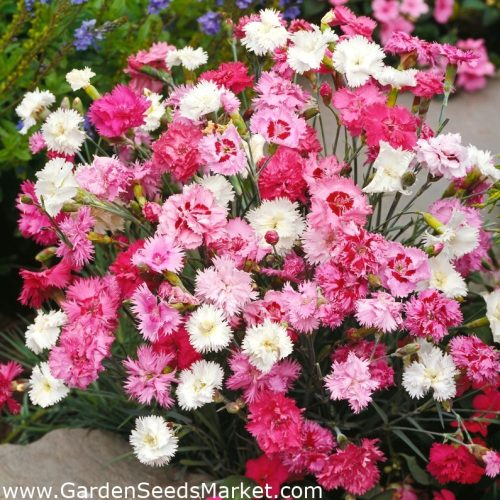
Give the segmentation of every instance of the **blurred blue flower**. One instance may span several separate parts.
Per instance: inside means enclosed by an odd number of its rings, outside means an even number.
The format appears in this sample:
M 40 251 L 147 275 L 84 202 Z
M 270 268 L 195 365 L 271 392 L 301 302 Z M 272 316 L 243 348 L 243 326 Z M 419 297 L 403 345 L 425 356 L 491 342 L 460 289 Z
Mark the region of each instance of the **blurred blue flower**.
M 148 13 L 153 14 L 158 14 L 163 10 L 167 8 L 170 3 L 170 0 L 150 0 L 149 3 L 148 9 Z
M 221 25 L 221 19 L 219 14 L 212 11 L 208 11 L 207 13 L 197 18 L 201 31 L 208 35 L 216 35 L 220 31 Z

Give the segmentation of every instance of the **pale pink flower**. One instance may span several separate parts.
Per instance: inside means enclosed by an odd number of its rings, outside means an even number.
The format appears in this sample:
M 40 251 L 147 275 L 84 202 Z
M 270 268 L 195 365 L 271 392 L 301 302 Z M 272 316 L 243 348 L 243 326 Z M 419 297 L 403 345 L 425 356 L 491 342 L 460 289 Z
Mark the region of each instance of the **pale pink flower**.
M 472 51 L 476 57 L 475 61 L 465 62 L 458 65 L 457 72 L 457 78 L 456 85 L 470 92 L 482 89 L 486 86 L 487 82 L 486 76 L 491 76 L 495 74 L 495 66 L 489 59 L 484 39 L 468 39 L 464 40 L 459 40 L 456 45 L 459 49 Z
M 439 177 L 443 176 L 448 179 L 465 177 L 466 173 L 468 155 L 467 150 L 461 143 L 461 134 L 447 133 L 425 139 L 418 139 L 416 149 L 416 156 L 418 161 L 422 162 L 433 176 Z
M 32 154 L 36 154 L 46 148 L 46 145 L 45 140 L 42 133 L 40 132 L 35 132 L 30 136 L 29 141 L 29 147 Z
M 173 238 L 175 243 L 186 249 L 194 249 L 206 243 L 216 240 L 226 225 L 226 210 L 217 204 L 211 191 L 197 184 L 193 184 L 184 187 L 183 192 L 169 197 L 163 205 L 161 214 L 159 219 L 158 234 L 165 234 Z
M 302 333 L 312 333 L 319 325 L 319 318 L 317 313 L 318 307 L 318 288 L 316 284 L 312 282 L 304 281 L 298 287 L 298 291 L 294 290 L 289 283 L 285 284 L 283 291 L 284 298 L 287 309 L 287 315 L 293 328 Z
M 152 347 L 143 345 L 138 348 L 137 353 L 137 360 L 130 359 L 130 357 L 123 361 L 124 366 L 127 372 L 127 377 L 124 387 L 129 396 L 136 399 L 142 404 L 146 405 L 150 405 L 154 398 L 162 408 L 169 409 L 175 403 L 170 393 L 172 382 L 176 381 L 175 375 L 175 371 L 172 367 L 172 362 L 175 358 L 174 354 L 159 353 L 154 351 Z
M 265 138 L 266 142 L 286 146 L 292 148 L 297 148 L 301 139 L 305 138 L 306 130 L 306 121 L 288 108 L 283 107 L 278 109 L 265 108 L 254 113 L 250 121 L 250 129 L 253 134 L 260 134 Z
M 489 478 L 494 478 L 500 474 L 500 453 L 493 450 L 488 450 L 483 457 L 483 461 L 484 461 L 486 465 L 485 472 L 486 476 L 491 477 Z
M 171 239 L 165 235 L 156 235 L 145 241 L 144 246 L 136 251 L 132 258 L 133 264 L 137 266 L 146 266 L 150 269 L 156 272 L 161 273 L 168 271 L 176 273 L 182 269 L 183 265 L 184 252 L 179 246 L 175 245 Z
M 434 6 L 434 12 L 433 14 L 434 18 L 438 23 L 443 24 L 447 23 L 453 12 L 454 0 L 436 0 Z
M 368 360 L 359 358 L 352 351 L 345 362 L 341 362 L 333 361 L 332 373 L 325 378 L 325 384 L 330 394 L 331 399 L 336 400 L 347 400 L 354 413 L 358 413 L 369 405 L 372 399 L 372 392 L 379 387 L 379 382 L 373 379 L 370 374 Z
M 429 11 L 429 7 L 425 1 L 426 0 L 402 0 L 400 8 L 400 12 L 406 14 L 415 19 L 419 18 L 422 15 Z
M 372 5 L 373 13 L 373 17 L 379 21 L 385 23 L 391 21 L 399 16 L 400 8 L 400 3 L 396 0 L 373 0 Z
M 111 202 L 115 201 L 125 195 L 129 191 L 133 177 L 132 172 L 120 161 L 115 157 L 94 156 L 92 164 L 80 166 L 76 172 L 76 178 L 79 185 L 86 190 L 98 197 Z
M 167 302 L 157 298 L 149 289 L 146 284 L 141 284 L 135 291 L 131 299 L 132 305 L 131 309 L 138 320 L 138 326 L 139 330 L 145 339 L 154 342 L 160 341 L 166 336 L 172 333 L 181 324 L 181 317 L 178 311 L 170 306 Z
M 83 206 L 76 212 L 59 223 L 59 228 L 66 240 L 61 240 L 55 254 L 66 259 L 73 263 L 74 267 L 79 269 L 92 260 L 94 253 L 94 246 L 87 236 L 94 225 L 95 221 L 91 214 L 90 206 Z
M 241 173 L 245 170 L 247 163 L 246 154 L 243 148 L 241 138 L 235 126 L 231 124 L 222 132 L 216 132 L 206 135 L 200 142 L 198 147 L 200 152 L 202 161 L 208 171 L 225 175 L 232 175 Z
M 356 302 L 356 319 L 364 326 L 377 328 L 385 333 L 395 331 L 402 323 L 402 319 L 401 312 L 403 304 L 396 301 L 393 296 L 385 292 L 376 292 L 372 294 L 371 298 L 361 299 Z
M 298 362 L 294 360 L 284 360 L 274 364 L 269 373 L 264 373 L 250 363 L 248 356 L 239 351 L 233 353 L 228 362 L 233 373 L 226 381 L 226 386 L 232 390 L 243 390 L 243 396 L 246 402 L 250 403 L 254 401 L 262 392 L 269 391 L 273 393 L 286 393 L 291 387 L 293 383 L 298 378 L 301 368 Z
M 249 301 L 257 299 L 257 293 L 253 289 L 253 281 L 250 274 L 237 268 L 234 261 L 226 256 L 213 258 L 213 266 L 197 272 L 195 294 L 198 299 L 206 303 L 212 304 L 223 310 L 228 317 L 235 316 Z

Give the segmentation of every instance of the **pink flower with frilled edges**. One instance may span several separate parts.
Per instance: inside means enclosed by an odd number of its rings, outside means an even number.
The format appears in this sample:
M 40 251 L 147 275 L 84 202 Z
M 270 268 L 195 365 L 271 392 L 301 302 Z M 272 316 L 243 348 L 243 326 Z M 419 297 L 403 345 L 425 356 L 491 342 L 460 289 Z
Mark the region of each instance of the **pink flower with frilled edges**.
M 13 389 L 12 385 L 14 381 L 22 372 L 22 366 L 12 360 L 8 362 L 0 365 L 0 412 L 5 405 L 11 414 L 15 414 L 19 413 L 21 408 L 20 404 L 12 397 L 13 393 Z
M 216 131 L 203 137 L 199 144 L 199 149 L 202 162 L 205 167 L 208 171 L 225 175 L 233 175 L 241 173 L 245 170 L 247 163 L 247 158 L 243 147 L 241 138 L 235 126 L 230 124 L 221 132 Z
M 171 196 L 165 202 L 159 219 L 158 234 L 166 234 L 172 237 L 177 244 L 186 249 L 195 249 L 204 243 L 209 243 L 216 240 L 226 225 L 226 210 L 217 204 L 213 195 L 210 191 L 197 184 L 185 186 L 182 193 Z
M 287 316 L 293 328 L 302 333 L 312 333 L 319 325 L 319 318 L 317 312 L 319 305 L 318 287 L 315 283 L 308 281 L 304 281 L 298 285 L 298 291 L 294 290 L 289 283 L 285 284 L 283 291 L 284 298 L 287 309 Z
M 457 78 L 456 85 L 470 92 L 482 89 L 486 86 L 487 82 L 486 77 L 494 75 L 495 71 L 495 66 L 489 59 L 484 39 L 468 39 L 466 40 L 459 40 L 456 45 L 459 49 L 472 51 L 476 57 L 475 61 L 460 63 L 457 70 Z
M 374 20 L 366 16 L 361 16 L 357 17 L 352 10 L 344 6 L 342 6 L 336 3 L 337 7 L 333 11 L 334 16 L 332 21 L 330 23 L 331 26 L 340 26 L 341 30 L 348 36 L 362 35 L 370 40 L 372 39 L 372 34 L 377 25 Z
M 163 300 L 157 298 L 149 289 L 146 284 L 141 284 L 135 291 L 131 299 L 132 305 L 131 309 L 138 320 L 138 328 L 145 339 L 154 342 L 158 342 L 178 328 L 181 322 L 181 317 L 179 312 Z
M 347 400 L 351 409 L 356 413 L 366 408 L 372 399 L 372 394 L 379 386 L 379 381 L 373 379 L 370 373 L 368 360 L 360 358 L 351 351 L 346 360 L 342 362 L 334 361 L 332 367 L 332 373 L 325 378 L 325 385 L 330 394 L 331 399 L 336 400 Z
M 127 373 L 127 377 L 124 387 L 129 396 L 136 399 L 142 404 L 149 405 L 155 399 L 162 408 L 168 409 L 173 406 L 174 400 L 170 393 L 172 382 L 176 381 L 175 371 L 170 364 L 174 358 L 174 354 L 165 354 L 155 352 L 152 347 L 143 345 L 138 348 L 137 353 L 137 360 L 134 360 L 129 357 L 123 363 Z
M 382 331 L 385 333 L 393 331 L 399 327 L 402 323 L 402 319 L 401 312 L 403 304 L 396 301 L 393 296 L 385 292 L 376 292 L 372 294 L 371 298 L 358 300 L 356 304 L 356 318 L 362 326 L 373 327 Z
M 254 106 L 257 111 L 267 108 L 277 109 L 287 108 L 290 110 L 300 111 L 306 105 L 311 96 L 299 85 L 292 82 L 288 79 L 280 76 L 274 71 L 263 72 L 256 86 L 257 96 L 253 101 Z
M 162 273 L 165 271 L 176 273 L 182 269 L 184 256 L 184 252 L 179 246 L 175 245 L 171 239 L 167 236 L 156 235 L 145 241 L 143 246 L 136 251 L 132 258 L 133 264 L 137 266 L 145 266 L 158 273 Z
M 92 103 L 88 115 L 91 122 L 96 128 L 100 135 L 111 138 L 119 137 L 130 129 L 144 124 L 144 115 L 146 111 L 150 106 L 150 101 L 141 95 L 124 85 L 117 85 L 112 92 L 104 95 Z
M 486 466 L 485 471 L 486 476 L 491 477 L 489 478 L 494 478 L 500 474 L 500 453 L 493 450 L 488 450 L 483 457 L 483 462 L 484 460 Z
M 214 70 L 207 71 L 201 74 L 199 78 L 203 80 L 213 81 L 219 85 L 227 88 L 236 94 L 253 85 L 253 76 L 248 76 L 248 67 L 241 62 L 237 61 L 235 62 L 229 62 L 220 64 L 218 68 Z
M 434 18 L 437 22 L 441 24 L 445 24 L 449 19 L 452 15 L 453 11 L 454 0 L 436 0 L 434 7 L 434 10 L 433 14 Z

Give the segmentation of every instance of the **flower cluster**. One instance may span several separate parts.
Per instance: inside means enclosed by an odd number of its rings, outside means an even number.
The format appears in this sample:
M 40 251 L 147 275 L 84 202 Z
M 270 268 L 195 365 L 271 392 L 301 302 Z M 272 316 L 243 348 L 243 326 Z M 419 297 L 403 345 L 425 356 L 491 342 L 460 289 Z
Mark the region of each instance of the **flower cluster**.
M 491 340 L 500 341 L 500 290 L 495 288 L 490 229 L 482 211 L 500 177 L 490 153 L 462 143 L 461 137 L 426 119 L 431 99 L 444 93 L 443 115 L 457 65 L 471 61 L 470 53 L 394 32 L 386 47 L 406 64 L 396 69 L 386 63 L 386 52 L 370 38 L 376 23 L 338 6 L 317 26 L 300 20 L 288 23 L 278 11 L 264 10 L 234 24 L 234 47 L 241 60 L 210 67 L 208 54 L 202 48 L 177 48 L 161 43 L 128 59 L 129 81 L 101 95 L 92 85 L 89 67 L 67 74 L 72 88 L 93 101 L 86 107 L 55 107 L 55 96 L 38 90 L 26 95 L 18 109 L 26 131 L 44 121 L 31 140 L 47 159 L 34 184 L 26 180 L 17 201 L 21 234 L 46 247 L 37 256 L 41 269 L 23 269 L 21 302 L 38 310 L 26 333 L 26 347 L 47 359 L 34 368 L 29 383 L 21 383 L 21 367 L 11 362 L 0 369 L 0 404 L 18 412 L 15 393 L 27 387 L 33 404 L 48 406 L 106 376 L 121 385 L 138 418 L 129 439 L 140 462 L 158 467 L 170 461 L 199 418 L 205 435 L 228 429 L 206 446 L 222 441 L 229 461 L 249 453 L 240 467 L 253 482 L 274 487 L 310 476 L 326 490 L 341 489 L 352 495 L 363 495 L 373 488 L 412 490 L 414 497 L 430 480 L 422 481 L 425 471 L 408 481 L 418 464 L 405 469 L 401 457 L 420 447 L 419 432 L 435 438 L 427 470 L 440 482 L 474 483 L 498 473 L 498 455 L 487 443 L 487 426 L 498 409 L 499 358 Z M 449 184 L 442 196 L 428 207 L 413 208 L 425 191 L 441 178 Z M 424 4 L 405 2 L 404 8 L 416 16 Z M 396 101 L 402 92 L 414 99 L 409 109 Z M 483 287 L 484 297 L 468 290 L 472 279 Z M 205 446 L 184 446 L 201 460 Z M 437 76 L 437 57 L 447 65 L 446 75 Z M 481 398 L 471 402 L 468 391 L 481 391 Z M 379 466 L 387 461 L 389 476 Z M 468 321 L 471 306 L 477 315 Z M 250 72 L 248 58 L 258 70 Z

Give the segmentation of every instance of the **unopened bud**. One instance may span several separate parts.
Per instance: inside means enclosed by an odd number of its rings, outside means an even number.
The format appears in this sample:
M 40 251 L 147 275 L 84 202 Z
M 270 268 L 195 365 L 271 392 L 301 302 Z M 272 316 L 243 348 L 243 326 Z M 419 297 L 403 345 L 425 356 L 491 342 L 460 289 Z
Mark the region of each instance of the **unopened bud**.
M 441 234 L 443 231 L 444 224 L 431 214 L 427 212 L 420 212 L 425 222 L 433 229 L 438 233 Z
M 35 256 L 35 260 L 36 260 L 41 263 L 46 262 L 55 256 L 57 251 L 56 247 L 47 247 L 41 251 Z
M 279 234 L 274 230 L 270 230 L 265 233 L 265 242 L 273 246 L 277 244 L 279 241 Z
M 332 22 L 334 21 L 335 17 L 333 10 L 330 10 L 322 17 L 321 22 L 322 27 L 323 25 L 327 26 Z
M 410 343 L 398 349 L 394 352 L 393 356 L 399 357 L 403 357 L 417 353 L 420 349 L 420 344 L 416 343 Z
M 34 204 L 34 201 L 29 195 L 23 194 L 20 198 L 21 203 L 30 205 Z
M 218 403 L 224 403 L 225 401 L 225 399 L 221 392 L 217 390 L 215 390 L 213 394 L 213 402 Z
M 81 99 L 79 97 L 75 97 L 72 103 L 72 108 L 78 112 L 82 115 L 86 114 L 85 113 Z
M 446 401 L 442 401 L 441 404 L 446 412 L 451 412 L 452 408 L 452 401 L 450 400 L 444 400 Z
M 234 414 L 238 413 L 241 409 L 240 405 L 236 402 L 230 402 L 226 404 L 225 408 L 229 414 Z
M 67 202 L 63 204 L 62 211 L 65 213 L 73 213 L 77 212 L 80 208 L 80 205 L 76 203 L 68 202 Z
M 109 236 L 104 234 L 97 233 L 92 231 L 90 232 L 89 232 L 87 236 L 88 240 L 89 240 L 96 243 L 105 244 L 109 244 L 113 243 L 113 239 Z
M 60 106 L 60 108 L 66 109 L 66 110 L 70 108 L 70 102 L 68 97 L 66 95 L 62 100 Z
M 340 433 L 338 433 L 337 436 L 337 442 L 339 446 L 340 449 L 344 449 L 345 448 L 349 445 L 350 441 L 349 440 L 344 434 Z
M 408 187 L 412 186 L 415 183 L 416 179 L 416 175 L 412 172 L 406 172 L 402 177 L 402 182 L 403 186 Z
M 382 284 L 381 279 L 376 275 L 372 274 L 368 274 L 368 281 L 370 286 L 376 288 L 380 287 Z
M 304 111 L 306 112 L 303 113 L 303 117 L 307 120 L 312 118 L 318 115 L 319 113 L 319 109 L 317 108 L 310 108 Z
M 326 106 L 330 105 L 332 98 L 333 92 L 331 87 L 325 80 L 320 87 L 319 92 L 319 93 L 322 98 L 323 102 Z

